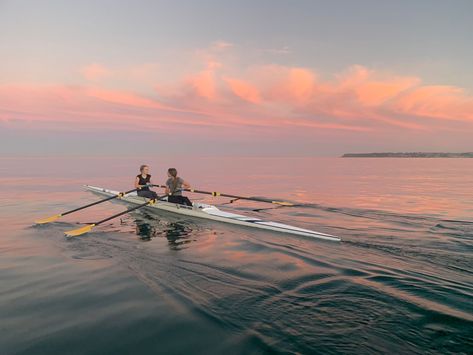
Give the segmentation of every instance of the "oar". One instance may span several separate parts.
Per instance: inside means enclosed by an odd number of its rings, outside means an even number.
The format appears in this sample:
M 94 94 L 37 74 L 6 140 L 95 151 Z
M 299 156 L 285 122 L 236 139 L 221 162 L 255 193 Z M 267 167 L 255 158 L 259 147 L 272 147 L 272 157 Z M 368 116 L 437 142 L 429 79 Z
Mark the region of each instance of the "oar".
M 119 194 L 100 200 L 72 210 L 55 215 L 54 215 L 50 217 L 38 220 L 35 221 L 36 224 L 44 224 L 52 222 L 60 218 L 61 217 L 74 212 L 93 206 L 116 198 L 120 198 L 129 193 L 139 190 L 140 189 L 135 189 L 124 192 L 120 192 Z
M 206 194 L 208 195 L 226 197 L 235 199 L 232 202 L 239 199 L 244 200 L 248 200 L 275 204 L 283 206 L 295 206 L 293 203 L 282 201 L 252 197 L 247 197 L 228 194 L 217 192 L 213 192 L 191 189 L 181 189 L 182 191 L 186 191 L 194 193 Z M 166 188 L 166 186 L 164 185 L 152 185 L 155 187 Z
M 156 203 L 157 199 L 152 199 L 144 203 L 122 212 L 111 216 L 99 221 L 74 230 L 72 230 L 65 232 L 65 235 L 69 237 L 79 236 L 88 232 L 94 227 L 115 218 L 143 207 Z

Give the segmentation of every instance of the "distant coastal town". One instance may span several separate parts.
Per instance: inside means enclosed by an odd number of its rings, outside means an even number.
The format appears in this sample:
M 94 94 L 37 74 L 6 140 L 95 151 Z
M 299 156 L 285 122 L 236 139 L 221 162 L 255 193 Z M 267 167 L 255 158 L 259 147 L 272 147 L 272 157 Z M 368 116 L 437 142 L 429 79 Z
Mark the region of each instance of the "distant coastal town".
M 449 153 L 435 152 L 431 153 L 427 152 L 386 152 L 384 153 L 349 153 L 343 154 L 342 158 L 473 158 L 473 152 L 457 153 Z

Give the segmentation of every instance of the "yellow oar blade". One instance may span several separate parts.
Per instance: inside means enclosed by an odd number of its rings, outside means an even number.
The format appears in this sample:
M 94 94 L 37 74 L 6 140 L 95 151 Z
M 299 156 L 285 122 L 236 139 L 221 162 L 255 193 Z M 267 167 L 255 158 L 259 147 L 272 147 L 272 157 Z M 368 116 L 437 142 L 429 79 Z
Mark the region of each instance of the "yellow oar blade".
M 293 206 L 295 205 L 289 202 L 281 201 L 270 201 L 274 204 L 276 204 L 284 206 Z
M 96 224 L 91 224 L 80 228 L 73 230 L 65 232 L 65 235 L 69 237 L 73 237 L 81 235 L 86 233 L 90 231 L 95 225 Z
M 36 224 L 44 224 L 49 223 L 55 221 L 61 217 L 62 215 L 60 214 L 58 214 L 47 218 L 41 219 L 35 221 Z

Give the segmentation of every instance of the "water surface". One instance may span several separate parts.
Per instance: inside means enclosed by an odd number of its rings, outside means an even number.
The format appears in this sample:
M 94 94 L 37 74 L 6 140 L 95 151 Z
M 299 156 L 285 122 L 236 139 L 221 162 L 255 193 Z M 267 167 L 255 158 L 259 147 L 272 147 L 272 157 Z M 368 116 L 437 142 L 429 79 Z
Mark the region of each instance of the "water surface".
M 473 328 L 473 197 L 469 192 L 473 183 L 473 160 L 457 159 L 224 158 L 0 158 L 0 278 L 1 354 L 202 353 L 471 353 Z M 337 235 L 344 239 L 341 244 L 150 212 L 138 211 L 109 222 L 83 237 L 66 239 L 62 232 L 122 211 L 125 207 L 119 203 L 108 203 L 65 217 L 50 225 L 34 226 L 33 220 L 95 201 L 97 197 L 83 190 L 82 184 L 103 186 L 118 190 L 129 190 L 138 166 L 144 162 L 150 164 L 155 183 L 163 183 L 167 167 L 174 166 L 197 189 L 285 199 L 302 203 L 300 207 L 282 208 L 243 201 L 227 204 L 228 200 L 193 194 L 194 199 L 218 205 L 223 209 Z M 272 208 L 255 212 L 256 208 Z

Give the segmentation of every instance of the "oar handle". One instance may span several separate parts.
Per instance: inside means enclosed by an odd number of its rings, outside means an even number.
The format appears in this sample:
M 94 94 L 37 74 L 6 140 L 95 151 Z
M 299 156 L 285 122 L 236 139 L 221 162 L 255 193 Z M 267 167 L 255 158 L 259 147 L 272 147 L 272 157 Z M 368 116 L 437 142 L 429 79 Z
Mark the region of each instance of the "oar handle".
M 164 185 L 161 185 L 153 184 L 150 186 L 155 187 L 161 188 L 165 188 L 168 186 Z

